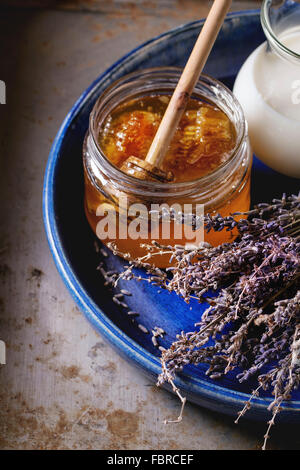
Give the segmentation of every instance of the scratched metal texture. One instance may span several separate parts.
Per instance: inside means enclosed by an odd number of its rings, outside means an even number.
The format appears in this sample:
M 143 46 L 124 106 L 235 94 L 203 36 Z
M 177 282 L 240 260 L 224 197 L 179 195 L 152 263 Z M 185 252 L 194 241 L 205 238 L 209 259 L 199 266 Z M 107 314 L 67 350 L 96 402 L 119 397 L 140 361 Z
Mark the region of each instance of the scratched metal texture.
M 60 124 L 78 96 L 97 76 L 122 55 L 140 43 L 170 28 L 205 15 L 210 1 L 165 1 L 165 8 L 117 8 L 112 5 L 104 12 L 33 9 L 1 9 L 0 19 L 1 79 L 7 84 L 7 104 L 0 106 L 0 139 L 1 156 L 0 179 L 1 221 L 0 244 L 0 338 L 7 343 L 7 364 L 0 367 L 0 449 L 257 449 L 264 433 L 264 425 L 242 422 L 236 427 L 232 419 L 188 404 L 183 422 L 173 426 L 163 426 L 163 418 L 177 416 L 179 404 L 175 397 L 154 387 L 142 374 L 119 357 L 96 333 L 78 310 L 65 288 L 56 270 L 46 242 L 42 220 L 41 197 L 44 171 L 51 144 Z M 269 447 L 277 449 L 300 449 L 300 438 L 296 428 L 275 427 Z M 238 9 L 243 5 L 256 7 L 260 2 L 235 2 L 233 8 Z M 67 2 L 75 7 L 92 2 Z M 75 190 L 70 180 L 70 191 Z

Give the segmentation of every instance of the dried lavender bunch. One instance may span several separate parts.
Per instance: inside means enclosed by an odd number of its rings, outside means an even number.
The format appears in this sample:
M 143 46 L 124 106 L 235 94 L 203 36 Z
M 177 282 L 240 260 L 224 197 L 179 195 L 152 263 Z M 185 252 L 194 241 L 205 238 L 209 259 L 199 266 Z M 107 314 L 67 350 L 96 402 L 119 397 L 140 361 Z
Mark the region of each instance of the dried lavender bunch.
M 287 197 L 284 193 L 281 199 L 273 199 L 272 203 L 262 203 L 258 204 L 251 210 L 246 213 L 241 213 L 237 212 L 230 216 L 224 218 L 219 214 L 214 215 L 206 214 L 203 221 L 201 217 L 194 214 L 190 214 L 176 213 L 171 207 L 170 211 L 163 207 L 161 211 L 151 211 L 157 220 L 165 219 L 170 220 L 175 220 L 190 225 L 195 229 L 200 226 L 203 222 L 208 232 L 212 229 L 215 231 L 238 229 L 240 233 L 248 232 L 254 234 L 261 230 L 268 233 L 270 231 L 280 233 L 287 232 L 288 228 L 291 234 L 300 226 L 299 194 Z M 235 217 L 238 215 L 247 216 L 247 219 L 243 218 L 239 220 Z
M 252 376 L 257 378 L 258 386 L 239 415 L 238 420 L 250 408 L 253 397 L 258 395 L 260 390 L 272 389 L 274 398 L 269 408 L 273 416 L 269 422 L 263 448 L 265 448 L 271 427 L 283 401 L 289 399 L 292 391 L 299 386 L 300 374 L 300 194 L 273 200 L 271 204 L 259 204 L 246 214 L 247 218 L 236 220 L 237 213 L 229 217 L 205 215 L 204 222 L 206 230 L 237 230 L 238 236 L 234 242 L 215 247 L 204 243 L 199 248 L 190 250 L 180 246 L 163 246 L 154 242 L 150 245 L 143 245 L 149 251 L 144 257 L 131 262 L 121 275 L 123 279 L 143 278 L 135 274 L 134 267 L 145 268 L 149 275 L 146 280 L 178 294 L 187 302 L 192 298 L 211 303 L 196 325 L 198 330 L 188 333 L 182 332 L 168 350 L 162 351 L 162 370 L 157 384 L 170 383 L 184 405 L 185 401 L 174 383 L 175 374 L 188 364 L 208 363 L 207 375 L 216 379 L 232 370 L 237 370 L 237 378 L 242 382 Z M 172 265 L 166 272 L 153 267 L 151 261 L 153 257 L 162 254 L 169 254 Z M 275 363 L 270 371 L 264 374 L 262 367 Z M 215 296 L 207 298 L 208 292 L 213 292 Z M 213 345 L 206 344 L 213 338 Z M 182 408 L 178 421 L 182 417 Z

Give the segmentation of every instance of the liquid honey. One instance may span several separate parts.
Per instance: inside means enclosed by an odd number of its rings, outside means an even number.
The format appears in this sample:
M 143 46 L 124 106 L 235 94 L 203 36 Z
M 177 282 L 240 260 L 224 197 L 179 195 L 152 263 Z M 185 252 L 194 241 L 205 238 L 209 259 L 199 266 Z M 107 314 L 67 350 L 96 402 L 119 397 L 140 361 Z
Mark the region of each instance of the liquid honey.
M 182 183 L 197 180 L 209 174 L 224 164 L 229 158 L 236 144 L 236 131 L 233 124 L 225 113 L 219 108 L 207 102 L 191 99 L 182 118 L 162 165 L 163 170 L 172 172 L 174 177 L 173 183 Z M 135 156 L 144 160 L 169 101 L 169 96 L 160 96 L 149 96 L 128 101 L 116 107 L 105 119 L 99 130 L 98 143 L 102 151 L 108 160 L 119 169 L 130 156 Z M 221 204 L 217 207 L 209 207 L 209 213 L 219 213 L 223 216 L 239 211 L 247 211 L 250 205 L 249 190 L 250 186 L 249 169 L 243 181 L 234 193 L 228 199 L 225 192 Z M 85 209 L 87 218 L 94 232 L 97 233 L 97 227 L 100 217 L 96 215 L 97 207 L 102 204 L 107 202 L 111 204 L 99 190 L 91 179 L 85 165 Z M 150 238 L 128 239 L 119 239 L 117 235 L 103 241 L 105 243 L 113 241 L 121 252 L 129 254 L 132 259 L 146 255 L 145 249 L 140 246 L 144 243 L 152 243 Z M 218 232 L 211 231 L 204 234 L 204 240 L 215 246 L 234 239 L 235 233 L 226 231 Z M 174 238 L 172 229 L 169 240 L 157 236 L 156 241 L 165 245 L 185 244 L 187 240 Z M 155 266 L 164 267 L 168 265 L 169 256 L 159 256 L 152 259 Z M 116 235 L 119 233 L 119 220 L 117 219 Z

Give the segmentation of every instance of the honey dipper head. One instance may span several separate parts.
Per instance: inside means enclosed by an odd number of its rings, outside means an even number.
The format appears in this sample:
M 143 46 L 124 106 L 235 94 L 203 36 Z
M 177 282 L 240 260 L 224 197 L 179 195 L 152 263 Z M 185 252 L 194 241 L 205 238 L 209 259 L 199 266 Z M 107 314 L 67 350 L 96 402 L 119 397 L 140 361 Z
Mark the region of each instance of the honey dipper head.
M 121 168 L 122 171 L 127 174 L 141 180 L 163 182 L 167 183 L 172 181 L 174 177 L 171 171 L 166 172 L 154 166 L 146 161 L 133 156 L 131 156 L 124 162 Z

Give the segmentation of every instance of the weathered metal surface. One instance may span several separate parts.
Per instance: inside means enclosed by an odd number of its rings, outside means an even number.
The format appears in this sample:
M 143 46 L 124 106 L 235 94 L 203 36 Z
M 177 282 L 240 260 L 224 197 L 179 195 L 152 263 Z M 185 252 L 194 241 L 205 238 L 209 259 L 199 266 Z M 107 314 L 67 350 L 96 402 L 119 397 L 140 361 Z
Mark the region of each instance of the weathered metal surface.
M 0 4 L 6 5 L 12 7 L 35 8 L 51 8 L 65 10 L 69 10 L 90 11 L 95 12 L 128 14 L 134 10 L 140 14 L 161 15 L 162 9 L 168 9 L 167 14 L 172 15 L 174 8 L 178 11 L 183 10 L 183 11 L 192 10 L 194 14 L 194 18 L 198 17 L 198 13 L 203 7 L 207 10 L 212 1 L 210 0 L 124 0 L 0 0 Z M 256 7 L 261 3 L 259 0 L 255 1 L 242 0 L 233 2 L 233 10 Z
M 160 15 L 119 14 L 115 11 L 107 15 L 87 13 L 35 10 L 3 10 L 0 19 L 1 68 L 0 77 L 7 84 L 7 105 L 0 105 L 1 147 L 0 195 L 1 201 L 0 269 L 1 300 L 0 305 L 0 338 L 7 343 L 7 364 L 0 366 L 0 448 L 7 449 L 253 449 L 258 447 L 264 432 L 264 426 L 242 422 L 238 427 L 230 419 L 188 404 L 183 422 L 177 426 L 163 426 L 163 418 L 177 415 L 179 405 L 177 399 L 170 394 L 159 390 L 115 353 L 95 332 L 77 309 L 65 288 L 54 266 L 46 241 L 42 222 L 41 203 L 44 170 L 52 141 L 62 120 L 76 99 L 95 77 L 122 55 L 142 41 L 179 24 L 205 14 L 207 10 L 206 2 L 202 2 L 197 14 L 182 6 L 179 11 L 168 10 Z M 292 429 L 277 428 L 273 434 L 270 447 L 300 449 L 299 433 Z M 70 191 L 75 190 L 70 180 Z

